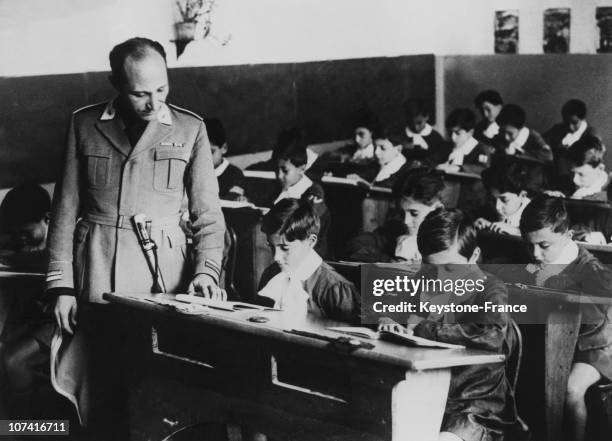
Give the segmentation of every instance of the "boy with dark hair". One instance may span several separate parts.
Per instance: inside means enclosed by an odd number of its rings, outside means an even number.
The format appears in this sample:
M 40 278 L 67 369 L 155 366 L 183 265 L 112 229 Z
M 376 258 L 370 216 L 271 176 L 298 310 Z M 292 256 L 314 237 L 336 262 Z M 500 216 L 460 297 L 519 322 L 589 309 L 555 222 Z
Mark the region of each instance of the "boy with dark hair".
M 573 176 L 574 191 L 569 197 L 573 199 L 579 199 L 599 201 L 608 201 L 607 190 L 610 178 L 605 169 L 604 159 L 606 153 L 606 149 L 600 139 L 594 136 L 585 135 L 568 149 L 566 154 L 566 158 Z
M 524 110 L 519 105 L 509 104 L 504 106 L 497 117 L 497 122 L 500 127 L 500 134 L 497 136 L 495 146 L 499 153 L 511 156 L 524 156 L 533 158 L 543 162 L 550 162 L 553 158 L 551 149 L 546 143 L 540 134 L 534 130 L 526 127 L 526 115 Z
M 424 290 L 417 294 L 416 302 L 427 301 L 443 304 L 460 301 L 463 305 L 479 305 L 479 312 L 451 313 L 411 314 L 408 318 L 408 330 L 387 318 L 381 319 L 380 329 L 402 331 L 416 336 L 475 349 L 485 350 L 509 356 L 515 347 L 516 337 L 512 329 L 510 316 L 503 311 L 484 312 L 485 301 L 498 305 L 506 305 L 508 293 L 504 284 L 490 274 L 483 272 L 477 264 L 481 252 L 476 242 L 477 234 L 470 220 L 461 211 L 439 209 L 428 214 L 418 230 L 417 241 L 419 249 L 427 268 L 421 273 L 432 279 L 432 271 L 436 272 L 435 277 L 442 280 L 466 280 L 481 281 L 485 289 L 470 292 L 456 298 L 452 293 L 432 293 Z M 438 441 L 474 441 L 515 440 L 527 430 L 517 416 L 512 387 L 506 375 L 504 364 L 497 363 L 452 368 L 449 392 Z
M 492 145 L 494 138 L 499 134 L 499 127 L 496 121 L 496 119 L 503 105 L 503 101 L 501 95 L 496 90 L 485 90 L 477 95 L 474 101 L 476 109 L 480 112 L 482 119 L 476 124 L 474 132 L 474 137 L 480 142 L 486 145 Z
M 464 108 L 459 108 L 452 111 L 448 116 L 446 122 L 447 129 L 450 134 L 453 145 L 453 148 L 445 162 L 438 166 L 439 169 L 449 172 L 463 171 L 480 174 L 483 170 L 489 166 L 490 149 L 474 138 L 475 116 L 471 110 Z
M 527 283 L 562 290 L 571 290 L 598 296 L 609 296 L 612 291 L 612 271 L 602 265 L 598 259 L 572 241 L 568 215 L 564 202 L 560 199 L 541 196 L 531 201 L 522 214 L 520 228 L 523 239 L 531 245 L 535 264 L 528 265 L 525 277 Z M 581 325 L 570 375 L 568 381 L 565 406 L 571 426 L 571 440 L 580 441 L 584 439 L 587 416 L 585 394 L 588 388 L 603 379 L 612 380 L 612 327 L 610 323 L 611 311 L 609 306 L 589 304 L 587 300 L 581 306 L 583 321 Z
M 288 198 L 281 200 L 262 219 L 262 230 L 267 236 L 269 244 L 273 251 L 275 263 L 266 269 L 262 275 L 258 299 L 261 303 L 288 311 L 297 320 L 303 319 L 308 312 L 322 317 L 354 323 L 358 323 L 360 311 L 360 299 L 354 285 L 339 274 L 321 259 L 314 249 L 318 238 L 319 226 L 319 219 L 311 205 L 307 201 Z
M 243 180 L 244 178 L 242 171 L 237 167 L 231 164 L 225 157 L 228 151 L 225 129 L 221 121 L 216 118 L 204 119 L 207 130 L 208 137 L 210 142 L 214 169 L 219 186 L 219 195 L 221 199 L 230 200 L 246 200 Z
M 434 165 L 443 162 L 448 155 L 448 147 L 446 142 L 442 136 L 429 124 L 431 115 L 429 107 L 423 99 L 409 99 L 403 105 L 406 123 L 405 132 L 408 142 L 404 150 L 404 155 L 410 160 L 426 160 Z

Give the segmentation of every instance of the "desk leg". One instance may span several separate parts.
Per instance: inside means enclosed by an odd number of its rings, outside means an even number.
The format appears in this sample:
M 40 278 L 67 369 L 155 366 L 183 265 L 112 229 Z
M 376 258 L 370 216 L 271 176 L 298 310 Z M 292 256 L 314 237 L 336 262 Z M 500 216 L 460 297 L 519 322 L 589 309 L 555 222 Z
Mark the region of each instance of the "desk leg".
M 450 382 L 450 369 L 441 369 L 437 370 L 417 371 L 408 371 L 405 380 L 394 386 L 392 393 L 392 441 L 435 441 L 438 437 L 448 394 Z
M 581 319 L 581 313 L 578 305 L 564 305 L 564 309 L 552 312 L 548 315 L 545 336 L 545 394 L 546 410 L 547 440 L 556 441 L 562 439 L 562 430 L 565 398 L 568 380 L 578 335 Z

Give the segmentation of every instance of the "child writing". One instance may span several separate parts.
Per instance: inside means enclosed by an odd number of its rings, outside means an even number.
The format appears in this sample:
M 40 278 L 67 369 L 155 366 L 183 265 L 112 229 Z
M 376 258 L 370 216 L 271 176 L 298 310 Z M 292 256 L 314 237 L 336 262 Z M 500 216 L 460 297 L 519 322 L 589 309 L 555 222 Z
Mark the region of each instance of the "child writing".
M 479 174 L 489 166 L 489 157 L 490 153 L 489 148 L 482 144 L 474 138 L 475 116 L 471 110 L 463 108 L 459 108 L 452 111 L 448 116 L 446 122 L 447 129 L 450 134 L 453 145 L 453 148 L 445 162 L 439 164 L 437 168 L 447 172 L 453 172 L 462 171 Z
M 541 166 L 529 166 L 514 161 L 507 169 L 501 169 L 497 167 L 487 169 L 482 174 L 483 182 L 491 200 L 495 201 L 496 218 L 492 219 L 478 218 L 475 223 L 476 229 L 487 229 L 497 233 L 502 233 L 520 236 L 519 224 L 522 213 L 533 195 L 545 184 L 545 173 Z
M 493 145 L 494 139 L 499 133 L 499 126 L 496 121 L 496 119 L 503 106 L 503 101 L 501 95 L 496 90 L 485 90 L 477 95 L 474 101 L 476 109 L 479 111 L 482 117 L 481 121 L 475 127 L 474 137 L 480 142 L 489 146 Z
M 609 296 L 612 291 L 612 272 L 590 253 L 572 241 L 568 215 L 563 200 L 541 196 L 532 201 L 526 208 L 521 217 L 520 228 L 523 238 L 531 245 L 535 264 L 528 265 L 525 277 L 528 283 L 563 290 L 573 290 L 599 296 Z M 571 439 L 575 441 L 584 440 L 587 417 L 585 394 L 588 388 L 603 379 L 612 381 L 612 328 L 609 320 L 611 307 L 607 306 L 590 304 L 586 302 L 581 305 L 583 321 L 581 325 L 570 375 L 568 381 L 565 407 L 571 426 Z
M 421 259 L 416 243 L 417 232 L 421 223 L 427 214 L 436 209 L 442 207 L 441 195 L 444 188 L 443 179 L 439 173 L 431 172 L 427 173 L 415 171 L 401 179 L 393 188 L 396 207 L 395 213 L 390 215 L 386 223 L 372 232 L 363 232 L 348 242 L 345 248 L 344 255 L 347 260 L 366 262 L 386 262 L 396 259 L 404 260 L 410 263 L 420 263 Z
M 544 136 L 547 142 L 551 147 L 553 152 L 556 172 L 556 183 L 557 187 L 562 186 L 570 181 L 570 169 L 566 157 L 567 150 L 578 141 L 582 139 L 586 136 L 596 136 L 595 130 L 586 122 L 587 110 L 586 106 L 583 101 L 575 99 L 571 99 L 564 104 L 561 111 L 562 117 L 562 122 L 552 127 Z M 561 187 L 563 191 L 566 188 Z
M 546 143 L 540 134 L 534 130 L 526 126 L 526 115 L 524 110 L 519 106 L 512 104 L 504 105 L 497 118 L 497 122 L 500 127 L 500 134 L 497 136 L 495 146 L 499 153 L 511 156 L 520 156 L 535 159 L 544 162 L 552 161 L 553 158 L 551 149 Z
M 517 415 L 512 387 L 506 376 L 504 364 L 486 364 L 452 368 L 449 393 L 438 441 L 473 441 L 516 440 L 525 429 Z M 417 237 L 418 249 L 429 268 L 421 270 L 428 273 L 426 278 L 432 278 L 434 270 L 438 279 L 459 279 L 481 281 L 485 290 L 475 290 L 459 297 L 452 294 L 418 292 L 419 301 L 427 301 L 448 303 L 452 300 L 446 297 L 453 296 L 452 301 L 472 305 L 484 305 L 486 301 L 499 305 L 507 305 L 507 289 L 501 281 L 480 269 L 476 263 L 480 254 L 476 241 L 477 235 L 470 219 L 466 218 L 461 211 L 439 209 L 429 214 L 420 226 Z M 409 315 L 407 330 L 387 318 L 381 319 L 380 329 L 400 330 L 425 338 L 506 355 L 511 353 L 516 341 L 508 313 L 503 312 L 482 312 Z
M 408 139 L 408 144 L 405 149 L 404 153 L 408 159 L 427 160 L 433 165 L 443 162 L 448 155 L 448 149 L 447 144 L 443 137 L 429 124 L 431 112 L 423 99 L 409 99 L 404 104 L 404 110 L 406 121 L 405 133 Z
M 319 229 L 319 219 L 310 203 L 304 200 L 290 199 L 283 199 L 273 207 L 262 219 L 262 231 L 266 234 L 269 244 L 273 251 L 275 263 L 265 270 L 260 280 L 259 302 L 268 305 L 288 311 L 297 319 L 305 317 L 307 313 L 322 317 L 358 324 L 360 311 L 360 299 L 354 285 L 339 274 L 321 259 L 314 249 Z
M 228 151 L 228 147 L 227 143 L 225 130 L 220 120 L 215 117 L 210 119 L 205 119 L 206 128 L 211 147 L 213 163 L 219 186 L 219 195 L 221 199 L 232 200 L 246 201 L 244 186 L 243 182 L 244 178 L 242 171 L 237 167 L 231 164 L 225 157 Z

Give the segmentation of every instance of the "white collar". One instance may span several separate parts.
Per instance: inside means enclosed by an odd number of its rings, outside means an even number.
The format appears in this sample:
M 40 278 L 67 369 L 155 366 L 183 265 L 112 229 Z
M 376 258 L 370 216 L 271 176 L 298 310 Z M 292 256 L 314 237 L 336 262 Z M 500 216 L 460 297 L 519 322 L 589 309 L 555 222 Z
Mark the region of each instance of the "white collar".
M 305 169 L 306 170 L 308 170 L 316 160 L 318 158 L 318 154 L 309 148 L 306 149 L 307 157 L 307 163 Z
M 572 145 L 580 139 L 587 129 L 588 125 L 586 121 L 582 120 L 578 128 L 575 132 L 571 133 L 568 132 L 562 140 L 561 144 L 568 147 Z
M 507 154 L 514 155 L 517 151 L 524 154 L 524 150 L 523 148 L 530 134 L 530 130 L 526 127 L 520 128 L 520 130 L 515 140 L 510 143 L 507 150 Z
M 406 159 L 402 153 L 398 153 L 396 157 L 386 164 L 381 167 L 374 181 L 374 182 L 378 182 L 383 181 L 387 179 L 392 175 L 398 171 L 399 171 L 402 166 L 406 163 Z
M 599 176 L 596 182 L 592 186 L 586 187 L 578 188 L 570 198 L 575 199 L 581 199 L 585 197 L 590 196 L 596 193 L 601 192 L 608 181 L 609 177 L 605 170 L 599 170 L 600 172 Z
M 573 240 L 569 240 L 567 245 L 563 249 L 558 257 L 552 262 L 549 264 L 561 264 L 566 265 L 571 263 L 577 258 L 579 253 L 579 249 L 577 245 Z
M 531 200 L 525 197 L 516 211 L 507 217 L 502 220 L 504 223 L 508 224 L 513 227 L 520 227 L 520 222 L 521 216 L 524 210 Z
M 352 160 L 357 160 L 372 159 L 374 156 L 374 145 L 370 143 L 370 144 L 363 148 L 358 148 L 355 152 L 352 157 Z
M 406 134 L 410 137 L 419 136 L 423 137 L 431 135 L 433 129 L 431 125 L 427 123 L 422 130 L 418 133 L 413 132 L 409 127 L 405 127 Z
M 221 163 L 218 167 L 215 168 L 215 173 L 216 177 L 218 177 L 222 175 L 228 167 L 230 164 L 230 162 L 225 158 L 224 157 Z
M 300 199 L 303 194 L 306 190 L 312 186 L 312 181 L 304 174 L 301 179 L 293 185 L 286 190 L 281 193 L 274 202 L 275 204 L 281 200 L 289 198 Z
M 287 271 L 290 278 L 294 280 L 298 280 L 302 282 L 306 280 L 322 265 L 322 259 L 312 248 L 307 254 L 304 259 L 296 269 Z
M 495 137 L 495 136 L 499 134 L 499 126 L 495 121 L 491 123 L 487 126 L 487 127 L 483 132 L 483 134 L 486 138 L 491 139 Z
M 165 125 L 172 125 L 172 119 L 169 107 L 164 103 L 163 103 L 160 109 L 157 114 L 157 120 L 161 123 Z M 115 104 L 117 97 L 108 103 L 106 107 L 100 117 L 101 121 L 111 120 L 115 118 L 116 114 L 116 108 Z
M 478 144 L 478 142 L 473 136 L 468 139 L 460 146 L 455 146 L 449 155 L 447 163 L 453 165 L 463 165 L 464 157 L 470 154 Z

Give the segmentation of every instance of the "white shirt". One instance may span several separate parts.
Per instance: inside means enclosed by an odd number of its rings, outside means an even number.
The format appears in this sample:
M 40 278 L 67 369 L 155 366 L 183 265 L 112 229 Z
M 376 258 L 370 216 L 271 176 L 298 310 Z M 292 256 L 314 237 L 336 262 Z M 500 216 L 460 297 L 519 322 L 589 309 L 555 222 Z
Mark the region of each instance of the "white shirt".
M 289 312 L 297 319 L 305 317 L 309 308 L 310 295 L 304 289 L 303 282 L 309 278 L 322 264 L 322 259 L 315 251 L 311 249 L 297 268 L 290 270 L 284 270 L 275 276 L 259 291 L 259 295 L 274 300 L 274 307 Z
M 392 175 L 398 171 L 399 171 L 402 166 L 406 163 L 406 158 L 399 152 L 396 157 L 392 160 L 386 164 L 382 166 L 375 179 L 374 178 L 374 182 L 378 182 L 383 181 L 387 179 Z
M 419 252 L 416 240 L 416 235 L 410 235 L 406 234 L 398 237 L 396 244 L 395 256 L 404 258 L 410 263 L 421 263 L 422 257 Z
M 352 160 L 355 161 L 370 159 L 374 158 L 374 154 L 375 150 L 373 144 L 369 144 L 369 145 L 363 148 L 360 148 L 356 150 L 352 157 Z
M 579 188 L 569 197 L 572 199 L 582 199 L 589 196 L 602 191 L 604 187 L 607 183 L 609 179 L 608 174 L 603 170 L 599 170 L 597 181 L 593 185 L 586 187 Z
M 498 135 L 500 130 L 499 125 L 495 122 L 491 122 L 483 132 L 483 134 L 486 138 L 491 139 Z
M 280 200 L 289 198 L 300 199 L 303 194 L 307 189 L 311 187 L 313 183 L 307 176 L 303 175 L 301 179 L 293 185 L 286 190 L 280 193 L 280 194 L 274 202 L 274 204 L 278 203 Z
M 527 127 L 523 127 L 519 132 L 515 140 L 510 143 L 506 149 L 506 154 L 513 155 L 517 153 L 517 151 L 521 153 L 525 153 L 523 147 L 527 141 L 530 133 L 529 129 Z
M 217 178 L 222 175 L 227 168 L 230 164 L 230 163 L 225 157 L 219 166 L 215 168 L 215 174 Z
M 463 165 L 464 157 L 470 154 L 474 148 L 478 145 L 478 141 L 475 138 L 471 137 L 459 147 L 455 146 L 449 155 L 447 163 L 453 165 Z
M 424 128 L 419 133 L 415 133 L 411 131 L 407 126 L 405 129 L 406 135 L 410 138 L 412 138 L 412 141 L 415 146 L 419 146 L 427 151 L 428 145 L 424 138 L 425 137 L 431 135 L 433 130 L 432 125 L 426 124 Z
M 567 133 L 565 137 L 562 139 L 561 144 L 566 147 L 569 147 L 579 140 L 585 132 L 588 126 L 587 122 L 583 120 L 580 124 L 579 128 L 575 132 L 571 133 Z
M 516 211 L 501 221 L 513 227 L 519 228 L 521 216 L 525 208 L 529 204 L 530 200 L 526 198 L 524 198 L 519 207 Z

